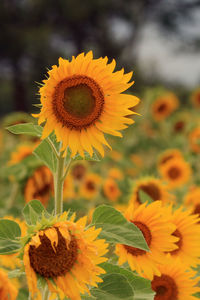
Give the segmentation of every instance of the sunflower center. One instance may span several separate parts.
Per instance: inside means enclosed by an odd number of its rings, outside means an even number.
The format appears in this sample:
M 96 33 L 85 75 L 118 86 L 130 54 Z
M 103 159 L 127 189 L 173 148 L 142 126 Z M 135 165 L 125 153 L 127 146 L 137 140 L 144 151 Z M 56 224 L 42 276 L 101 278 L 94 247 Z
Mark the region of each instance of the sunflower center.
M 175 167 L 173 167 L 169 169 L 168 174 L 171 179 L 175 179 L 179 178 L 179 177 L 181 173 L 179 169 Z
M 168 106 L 164 103 L 163 103 L 159 105 L 157 109 L 159 113 L 161 113 L 165 111 L 167 107 Z
M 89 77 L 84 75 L 74 75 L 67 78 L 58 83 L 54 91 L 52 104 L 54 113 L 57 119 L 62 125 L 71 129 L 80 130 L 83 128 L 86 128 L 95 123 L 99 118 L 103 110 L 104 102 L 104 96 L 103 92 L 101 88 L 96 81 Z
M 142 185 L 140 186 L 138 191 L 137 194 L 137 200 L 141 205 L 141 200 L 139 194 L 139 190 L 142 190 L 143 191 L 153 199 L 154 201 L 159 200 L 160 200 L 161 196 L 159 188 L 155 185 L 155 184 L 151 183 L 147 185 Z
M 199 214 L 199 218 L 200 216 L 200 204 L 197 204 L 194 209 L 193 214 Z M 200 221 L 199 220 L 199 222 L 200 222 Z
M 152 238 L 151 232 L 147 226 L 143 223 L 139 221 L 130 221 L 135 225 L 141 230 L 144 237 L 148 246 L 150 246 Z M 125 249 L 130 253 L 135 256 L 138 256 L 143 255 L 147 252 L 144 250 L 133 247 L 132 246 L 124 245 Z
M 51 186 L 49 186 L 51 185 L 47 183 L 45 184 L 40 188 L 34 192 L 33 197 L 33 198 L 42 197 L 50 193 Z
M 37 248 L 30 244 L 29 253 L 30 263 L 35 272 L 46 278 L 61 276 L 65 274 L 70 271 L 76 261 L 78 253 L 78 248 L 76 240 L 72 235 L 71 240 L 67 246 L 66 241 L 57 228 L 58 240 L 58 244 L 54 246 L 55 252 L 51 245 L 51 241 L 47 237 L 45 234 L 40 237 L 41 244 Z
M 185 126 L 185 125 L 184 121 L 180 121 L 176 122 L 174 126 L 174 130 L 175 132 L 179 132 L 183 130 Z
M 94 182 L 90 180 L 91 181 L 87 181 L 86 186 L 88 190 L 93 191 L 95 190 L 95 183 Z
M 156 294 L 154 297 L 155 300 L 178 300 L 178 291 L 177 286 L 175 282 L 170 276 L 163 274 L 162 273 L 161 277 L 155 276 L 151 284 L 152 290 L 153 290 L 157 293 Z
M 179 238 L 179 240 L 175 243 L 178 247 L 178 248 L 170 252 L 173 256 L 174 254 L 178 253 L 182 246 L 183 242 L 182 235 L 178 229 L 176 229 L 174 233 L 172 235 Z
M 81 164 L 77 164 L 77 166 L 76 164 L 72 170 L 72 174 L 75 179 L 80 180 L 84 177 L 86 170 L 85 166 L 84 166 Z

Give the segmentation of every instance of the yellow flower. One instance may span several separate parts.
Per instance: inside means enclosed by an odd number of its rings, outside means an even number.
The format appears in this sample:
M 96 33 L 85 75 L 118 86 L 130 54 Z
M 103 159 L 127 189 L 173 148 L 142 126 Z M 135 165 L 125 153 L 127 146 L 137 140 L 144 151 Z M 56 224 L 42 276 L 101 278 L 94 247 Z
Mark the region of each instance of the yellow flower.
M 101 180 L 101 177 L 99 175 L 92 173 L 91 174 L 87 174 L 84 179 L 80 188 L 80 194 L 84 197 L 88 199 L 91 199 L 95 197 L 99 192 Z
M 0 265 L 6 268 L 11 269 L 15 269 L 16 267 L 20 267 L 21 265 L 20 259 L 18 258 L 18 254 L 20 253 L 13 253 L 15 254 L 5 255 L 0 255 Z M 14 221 L 20 226 L 21 231 L 21 235 L 23 238 L 26 234 L 27 227 L 25 222 L 20 220 L 19 218 L 15 218 L 11 216 L 6 216 L 3 218 L 8 219 Z
M 192 170 L 189 164 L 181 158 L 175 158 L 171 159 L 167 162 L 164 165 L 160 170 L 160 172 L 163 178 L 168 184 L 170 188 L 176 188 L 181 186 L 187 182 L 190 178 Z
M 36 169 L 33 174 L 27 181 L 25 185 L 24 192 L 25 201 L 28 202 L 34 199 L 36 199 L 40 201 L 46 206 L 53 190 L 53 178 L 52 174 L 49 169 L 45 166 L 43 166 Z
M 172 93 L 167 93 L 155 100 L 152 106 L 152 112 L 153 118 L 157 121 L 161 121 L 167 118 L 173 111 L 177 109 L 179 102 L 176 96 Z
M 150 177 L 145 177 L 134 181 L 134 182 L 132 191 L 130 195 L 129 201 L 130 205 L 132 202 L 136 208 L 138 206 L 143 203 L 142 202 L 140 198 L 140 191 L 144 192 L 149 196 L 150 196 L 153 201 L 161 200 L 164 203 L 171 202 L 172 200 L 172 195 L 169 194 L 167 186 L 163 182 L 161 179 Z
M 193 92 L 191 96 L 191 100 L 194 105 L 196 108 L 200 108 L 200 88 L 197 89 Z
M 104 195 L 111 201 L 115 202 L 116 201 L 117 201 L 121 194 L 121 192 L 116 182 L 111 178 L 107 178 L 104 183 L 103 188 Z
M 16 164 L 23 160 L 25 158 L 31 155 L 33 151 L 36 146 L 36 144 L 21 144 L 23 145 L 19 145 L 18 147 L 11 155 L 10 161 L 7 163 L 10 165 Z
M 114 179 L 121 180 L 122 180 L 124 176 L 123 175 L 123 174 L 120 169 L 116 168 L 111 168 L 108 173 L 108 176 Z
M 159 266 L 159 270 L 162 276 L 154 276 L 154 277 L 151 283 L 152 289 L 157 293 L 154 297 L 155 300 L 197 300 L 197 298 L 192 295 L 200 291 L 200 289 L 197 285 L 200 278 L 195 276 L 197 274 L 191 270 L 187 270 L 183 264 L 177 259 L 168 259 L 167 264 Z
M 85 177 L 87 170 L 87 162 L 85 161 L 80 161 L 82 162 L 77 161 L 79 162 L 74 163 L 71 168 L 71 172 L 70 170 L 72 176 L 74 180 L 79 181 L 80 181 Z
M 200 187 L 194 187 L 185 195 L 184 200 L 184 204 L 189 207 L 191 208 L 193 214 L 198 214 L 199 218 L 200 216 Z
M 191 148 L 193 152 L 198 153 L 200 153 L 200 127 L 196 127 L 198 128 L 193 129 L 190 134 L 189 136 L 189 140 L 190 148 Z
M 183 156 L 180 150 L 176 149 L 167 149 L 167 150 L 163 152 L 159 155 L 158 162 L 158 170 L 160 171 L 161 168 L 170 160 L 174 158 L 183 158 Z
M 104 153 L 103 145 L 110 147 L 104 137 L 104 133 L 122 137 L 120 130 L 127 128 L 127 124 L 131 124 L 135 122 L 126 115 L 135 114 L 130 109 L 138 103 L 139 99 L 133 95 L 121 94 L 126 90 L 135 82 L 129 82 L 132 76 L 132 72 L 124 75 L 124 70 L 113 72 L 116 64 L 115 59 L 108 65 L 108 58 L 93 59 L 92 50 L 85 55 L 82 53 L 76 57 L 73 57 L 71 62 L 60 58 L 58 67 L 54 65 L 48 73 L 50 78 L 43 80 L 44 84 L 40 89 L 42 107 L 40 113 L 34 116 L 39 118 L 39 124 L 46 122 L 43 132 L 42 139 L 48 136 L 54 130 L 58 141 L 62 141 L 63 145 L 61 150 L 66 155 L 68 145 L 71 150 L 72 156 L 76 155 L 77 151 L 82 156 L 84 156 L 84 149 L 92 156 L 95 147 L 103 157 Z
M 178 248 L 170 252 L 171 256 L 174 258 L 179 257 L 182 263 L 189 267 L 196 267 L 200 262 L 200 238 L 199 240 L 200 232 L 200 224 L 197 223 L 200 221 L 198 215 L 191 214 L 191 210 L 185 210 L 185 212 L 182 207 L 174 211 L 171 215 L 170 221 L 176 226 L 176 230 L 173 232 L 173 236 L 180 238 L 176 243 Z
M 133 271 L 136 270 L 139 274 L 148 278 L 152 279 L 154 275 L 160 276 L 160 272 L 157 265 L 165 261 L 165 251 L 173 250 L 178 247 L 174 244 L 178 239 L 171 235 L 175 231 L 175 226 L 171 223 L 169 221 L 170 216 L 167 211 L 164 214 L 164 208 L 162 208 L 162 203 L 159 201 L 155 201 L 149 205 L 145 204 L 140 205 L 136 210 L 131 204 L 125 213 L 125 217 L 134 224 L 141 230 L 144 237 L 149 247 L 149 252 L 140 249 L 125 245 L 119 244 L 116 247 L 116 253 L 119 257 L 119 264 L 122 264 L 128 261 L 130 267 Z
M 69 219 L 67 219 L 67 213 L 64 213 L 52 226 L 43 230 L 39 230 L 30 240 L 26 245 L 24 249 L 24 255 L 23 259 L 29 288 L 33 296 L 38 294 L 37 283 L 37 274 L 43 277 L 48 284 L 50 290 L 59 294 L 62 292 L 66 296 L 72 300 L 80 300 L 81 298 L 80 294 L 89 293 L 88 286 L 97 286 L 97 282 L 103 282 L 99 275 L 106 272 L 97 265 L 107 260 L 103 255 L 107 252 L 107 245 L 104 240 L 96 239 L 101 230 L 91 227 L 86 230 L 85 227 L 87 221 L 87 217 L 83 217 L 76 222 L 74 222 L 74 215 Z
M 9 279 L 6 273 L 1 268 L 0 270 L 0 299 L 3 300 L 15 300 L 17 297 L 18 292 L 16 288 Z

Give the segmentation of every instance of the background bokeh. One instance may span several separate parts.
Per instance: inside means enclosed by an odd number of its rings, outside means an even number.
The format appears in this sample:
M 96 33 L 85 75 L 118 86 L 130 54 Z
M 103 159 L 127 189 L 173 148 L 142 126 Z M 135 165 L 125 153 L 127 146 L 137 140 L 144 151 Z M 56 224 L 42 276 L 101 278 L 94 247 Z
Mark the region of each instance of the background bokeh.
M 108 56 L 110 60 L 114 57 L 117 61 L 117 68 L 124 67 L 126 71 L 134 70 L 136 83 L 133 87 L 134 93 L 139 95 L 147 87 L 164 84 L 166 88 L 175 89 L 183 99 L 190 90 L 199 84 L 200 74 L 200 58 L 199 54 L 200 42 L 200 0 L 170 0 L 166 1 L 158 0 L 83 0 L 0 0 L 0 21 L 1 25 L 0 44 L 0 112 L 1 116 L 13 111 L 23 111 L 32 112 L 36 109 L 31 105 L 38 103 L 37 94 L 38 87 L 36 82 L 41 82 L 48 68 L 57 63 L 58 56 L 68 58 L 84 51 L 93 50 L 95 57 Z

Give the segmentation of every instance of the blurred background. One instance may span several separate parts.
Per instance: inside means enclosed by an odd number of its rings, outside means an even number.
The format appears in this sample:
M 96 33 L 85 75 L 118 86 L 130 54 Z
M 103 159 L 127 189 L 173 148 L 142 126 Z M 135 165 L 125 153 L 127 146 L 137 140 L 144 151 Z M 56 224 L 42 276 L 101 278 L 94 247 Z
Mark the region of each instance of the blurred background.
M 183 95 L 199 84 L 200 78 L 200 1 L 194 0 L 103 0 L 56 0 L 0 0 L 0 20 L 1 24 L 0 45 L 0 112 L 1 116 L 13 111 L 22 111 L 31 112 L 38 110 L 31 105 L 39 102 L 37 94 L 37 83 L 44 79 L 47 69 L 56 64 L 59 56 L 70 59 L 72 55 L 93 50 L 95 57 L 108 56 L 110 60 L 114 57 L 117 61 L 117 68 L 125 67 L 125 71 L 134 70 L 135 84 L 132 89 L 138 96 L 148 86 L 164 85 L 168 89 L 177 90 Z

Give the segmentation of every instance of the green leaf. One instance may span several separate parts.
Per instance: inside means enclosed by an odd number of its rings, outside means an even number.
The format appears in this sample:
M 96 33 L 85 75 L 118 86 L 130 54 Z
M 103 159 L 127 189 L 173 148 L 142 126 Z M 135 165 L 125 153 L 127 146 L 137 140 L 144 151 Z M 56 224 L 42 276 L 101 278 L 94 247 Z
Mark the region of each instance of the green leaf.
M 57 166 L 57 159 L 55 154 L 51 146 L 47 141 L 47 139 L 44 139 L 39 145 L 33 152 L 37 158 L 38 158 L 54 173 L 56 172 Z
M 36 224 L 38 220 L 40 220 L 43 214 L 48 215 L 47 211 L 45 209 L 42 204 L 39 200 L 33 200 L 29 202 L 28 202 L 24 208 L 23 210 L 23 214 L 28 225 L 34 225 Z
M 14 125 L 7 127 L 7 130 L 11 132 L 11 133 L 18 134 L 22 134 L 34 136 L 39 137 L 41 137 L 43 129 L 42 127 L 38 125 L 34 125 L 33 123 L 24 123 L 20 124 Z
M 27 175 L 27 169 L 25 165 L 21 163 L 13 165 L 2 167 L 0 171 L 0 177 L 3 178 L 13 177 L 17 180 L 21 180 L 25 178 Z
M 11 220 L 5 219 L 1 219 L 0 222 L 0 253 L 1 255 L 5 255 L 13 253 L 18 252 L 19 248 L 20 248 L 19 239 L 21 236 L 21 230 L 19 225 L 15 222 Z
M 134 298 L 134 293 L 132 288 L 125 276 L 121 274 L 117 274 L 113 273 L 114 274 L 106 274 L 103 278 L 103 282 L 98 285 L 98 288 L 94 288 L 90 290 L 92 296 L 96 298 L 98 300 L 121 300 L 119 299 L 128 300 L 133 300 Z
M 155 293 L 152 291 L 151 286 L 151 281 L 147 279 L 141 277 L 135 274 L 131 271 L 117 265 L 114 265 L 106 262 L 106 263 L 101 264 L 101 267 L 105 270 L 107 274 L 110 273 L 115 273 L 124 275 L 132 287 L 134 292 L 134 300 L 153 300 L 154 298 Z
M 95 152 L 94 154 L 93 152 L 93 156 L 91 157 L 88 152 L 85 151 L 84 153 L 84 157 L 80 156 L 79 154 L 75 155 L 75 158 L 74 156 L 73 161 L 82 160 L 97 162 L 101 161 L 100 160 L 100 159 Z
M 153 201 L 153 199 L 149 196 L 151 195 L 149 195 L 145 192 L 143 190 L 139 190 L 139 198 L 141 202 L 142 203 L 149 202 L 147 203 L 152 203 Z
M 99 236 L 100 237 L 105 239 L 111 243 L 118 243 L 127 245 L 148 251 L 149 249 L 147 245 L 143 235 L 139 228 L 132 223 L 127 221 L 121 213 L 112 207 L 106 205 L 102 205 L 97 207 L 93 214 L 92 226 L 93 224 L 97 228 L 103 228 Z

